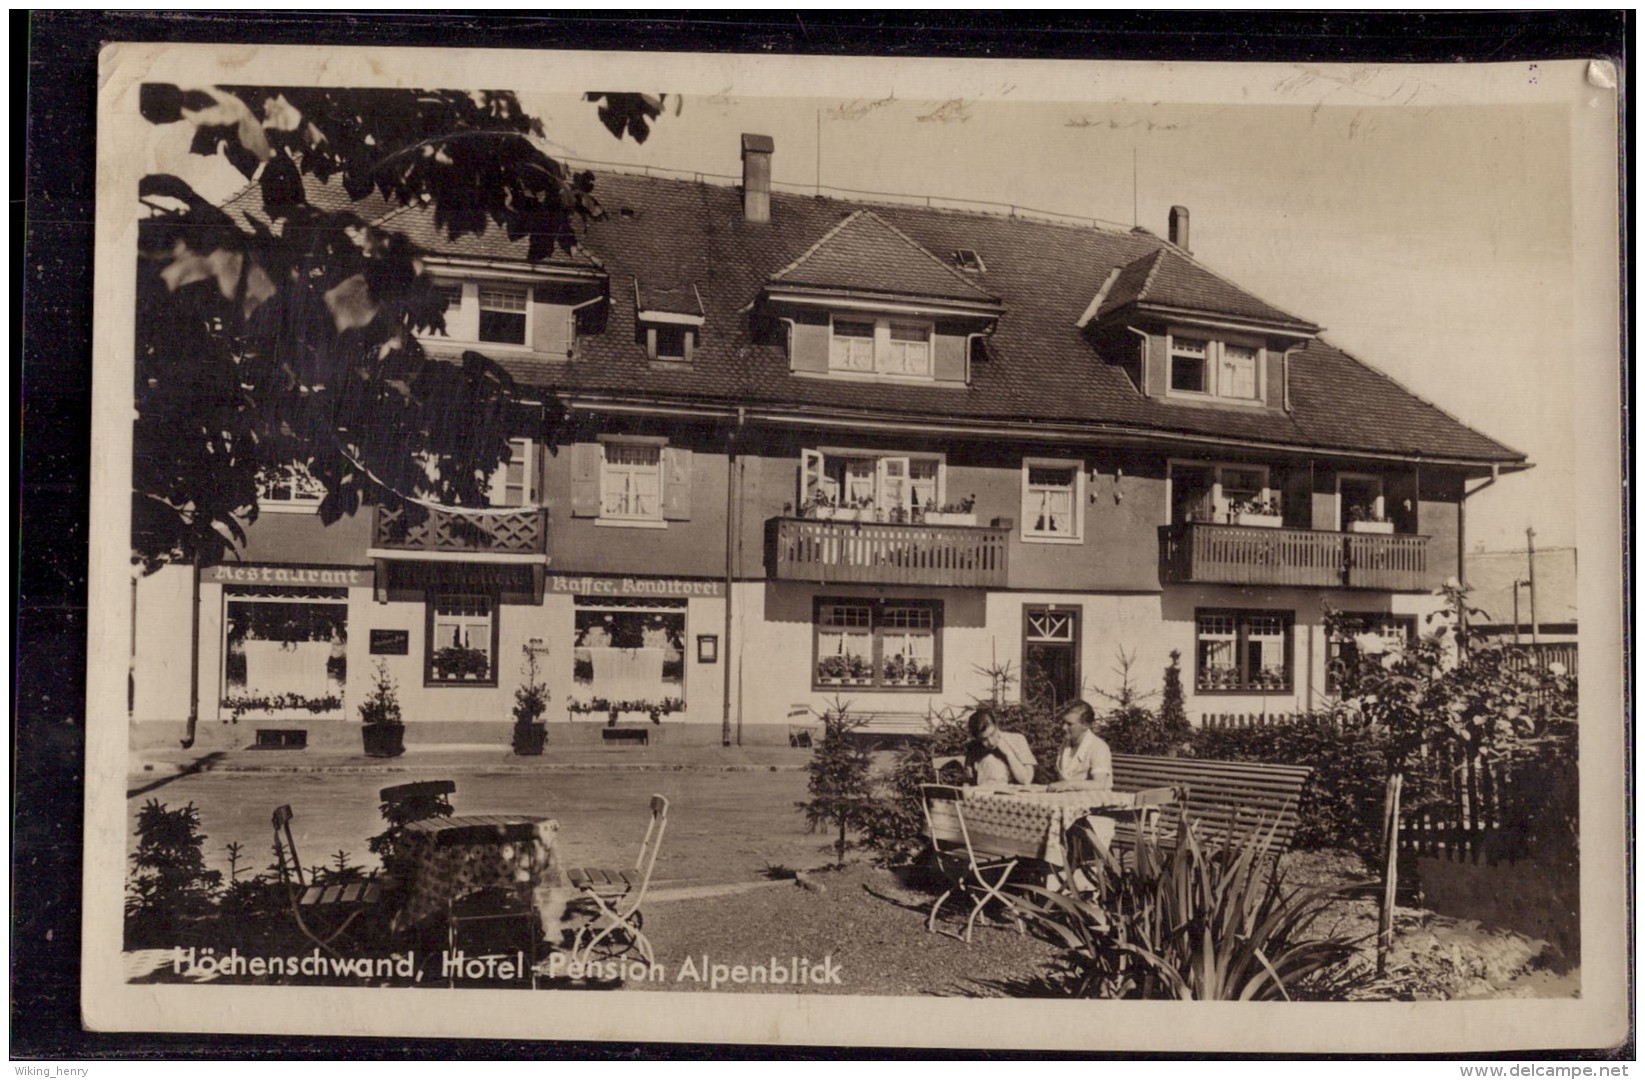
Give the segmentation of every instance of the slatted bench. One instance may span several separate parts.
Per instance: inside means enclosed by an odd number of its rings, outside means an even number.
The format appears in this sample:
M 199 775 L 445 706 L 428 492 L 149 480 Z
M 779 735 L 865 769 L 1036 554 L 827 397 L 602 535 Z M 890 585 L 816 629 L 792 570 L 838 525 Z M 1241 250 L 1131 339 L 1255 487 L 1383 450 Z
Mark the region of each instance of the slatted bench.
M 636 727 L 609 727 L 601 729 L 602 741 L 608 743 L 618 743 L 648 745 L 650 733 L 649 729 Z
M 1300 796 L 1313 770 L 1305 766 L 1114 754 L 1114 790 L 1130 792 L 1166 787 L 1177 788 L 1180 801 L 1162 808 L 1154 827 L 1162 847 L 1174 847 L 1184 810 L 1193 823 L 1200 842 L 1209 848 L 1252 839 L 1265 840 L 1274 854 L 1288 850 L 1298 827 Z M 1121 849 L 1136 846 L 1136 823 L 1122 820 L 1117 826 L 1114 844 Z
M 848 734 L 850 738 L 863 742 L 874 749 L 885 749 L 901 745 L 909 740 L 929 738 L 932 731 L 931 717 L 925 712 L 875 710 L 853 711 L 849 715 L 853 725 Z

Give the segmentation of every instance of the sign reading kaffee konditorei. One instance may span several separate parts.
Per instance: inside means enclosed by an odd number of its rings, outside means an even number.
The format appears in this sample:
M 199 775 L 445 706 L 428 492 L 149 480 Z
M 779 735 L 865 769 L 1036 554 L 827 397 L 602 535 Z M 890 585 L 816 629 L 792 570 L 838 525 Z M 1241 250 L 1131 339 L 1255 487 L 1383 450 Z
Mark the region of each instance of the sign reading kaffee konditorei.
M 561 575 L 549 575 L 547 585 L 551 593 L 632 598 L 639 597 L 676 598 L 707 597 L 724 597 L 726 584 L 722 580 L 627 576 Z

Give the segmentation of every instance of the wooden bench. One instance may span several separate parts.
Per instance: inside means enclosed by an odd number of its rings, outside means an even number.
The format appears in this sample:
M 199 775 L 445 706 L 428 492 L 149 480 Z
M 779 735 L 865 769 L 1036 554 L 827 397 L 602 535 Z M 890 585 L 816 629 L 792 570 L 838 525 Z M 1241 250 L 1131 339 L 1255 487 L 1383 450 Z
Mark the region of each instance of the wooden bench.
M 1178 802 L 1162 806 L 1154 824 L 1161 846 L 1174 847 L 1184 811 L 1202 844 L 1211 848 L 1253 839 L 1266 841 L 1275 854 L 1288 850 L 1298 827 L 1300 796 L 1313 770 L 1309 767 L 1246 762 L 1114 754 L 1114 790 L 1131 792 L 1168 787 L 1178 789 Z M 1135 847 L 1137 824 L 1121 821 L 1116 829 L 1115 846 L 1122 848 Z
M 931 735 L 933 725 L 930 714 L 923 712 L 876 710 L 853 711 L 848 714 L 853 725 L 847 734 L 849 738 L 865 743 L 872 749 L 887 749 L 902 745 L 912 739 L 924 739 Z
M 649 729 L 636 727 L 608 727 L 601 730 L 602 741 L 608 743 L 622 743 L 648 745 L 650 733 Z

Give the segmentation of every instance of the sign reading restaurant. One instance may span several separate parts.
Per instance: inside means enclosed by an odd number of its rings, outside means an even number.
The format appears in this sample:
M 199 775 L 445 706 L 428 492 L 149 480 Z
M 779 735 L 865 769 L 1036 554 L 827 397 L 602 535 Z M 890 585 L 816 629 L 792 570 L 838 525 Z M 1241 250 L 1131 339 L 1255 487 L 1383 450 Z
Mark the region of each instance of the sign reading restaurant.
M 315 568 L 238 564 L 221 564 L 202 569 L 202 580 L 207 583 L 242 584 L 349 586 L 363 586 L 371 583 L 371 570 L 358 568 Z
M 648 577 L 602 577 L 583 575 L 549 575 L 548 580 L 549 591 L 556 593 L 597 596 L 632 597 L 724 597 L 724 582 L 711 579 L 656 578 Z

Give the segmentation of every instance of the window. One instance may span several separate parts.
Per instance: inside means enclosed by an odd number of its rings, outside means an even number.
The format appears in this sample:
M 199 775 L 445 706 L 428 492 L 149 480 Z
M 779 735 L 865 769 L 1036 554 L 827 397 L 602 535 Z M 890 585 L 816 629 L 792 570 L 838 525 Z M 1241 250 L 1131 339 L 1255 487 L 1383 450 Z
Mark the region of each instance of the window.
M 305 464 L 294 462 L 285 466 L 265 468 L 259 474 L 257 481 L 257 497 L 260 510 L 311 510 L 318 507 L 325 494 L 325 488 L 312 475 Z
M 1416 621 L 1414 617 L 1373 614 L 1343 615 L 1327 644 L 1326 690 L 1329 694 L 1342 692 L 1344 674 L 1358 669 L 1362 654 L 1360 635 L 1371 634 L 1379 638 L 1381 651 L 1385 653 L 1403 651 L 1416 636 Z
M 930 324 L 888 320 L 837 318 L 832 320 L 829 360 L 829 370 L 839 372 L 930 378 L 933 373 L 932 346 L 932 328 Z
M 1171 350 L 1171 390 L 1178 391 L 1209 393 L 1208 380 L 1207 357 L 1209 350 L 1209 343 L 1203 340 L 1173 336 Z
M 1288 692 L 1292 687 L 1291 644 L 1293 616 L 1290 612 L 1201 610 L 1196 616 L 1196 687 L 1197 691 Z
M 345 693 L 348 598 L 347 588 L 302 588 L 228 585 L 224 588 L 223 655 L 223 709 L 249 701 L 284 703 L 259 707 L 313 710 L 318 715 L 341 715 Z
M 641 521 L 662 521 L 661 491 L 662 487 L 661 447 L 656 445 L 624 442 L 609 442 L 604 445 L 604 459 L 600 474 L 601 518 Z
M 820 518 L 918 523 L 924 512 L 943 509 L 945 466 L 940 458 L 897 455 L 841 454 L 802 450 L 799 513 Z
M 685 643 L 688 608 L 686 600 L 578 596 L 574 598 L 574 640 L 572 652 L 572 697 L 582 703 L 602 698 L 609 702 L 684 703 Z
M 1200 395 L 1233 401 L 1260 403 L 1263 393 L 1263 366 L 1264 350 L 1256 340 L 1236 341 L 1172 333 L 1169 337 L 1169 386 L 1171 394 Z
M 1205 522 L 1225 524 L 1243 524 L 1277 525 L 1282 513 L 1281 493 L 1272 486 L 1268 467 L 1255 465 L 1174 463 L 1170 467 L 1172 523 Z
M 690 362 L 692 353 L 691 345 L 693 331 L 686 326 L 673 324 L 659 324 L 647 327 L 649 358 L 654 360 Z
M 848 686 L 871 687 L 882 689 L 932 691 L 941 689 L 939 636 L 941 616 L 941 603 L 897 600 L 817 599 L 813 686 L 817 690 Z
M 526 326 L 529 291 L 526 287 L 483 283 L 478 286 L 479 306 L 479 324 L 478 341 L 522 345 L 526 343 Z
M 956 265 L 965 272 L 979 274 L 985 272 L 986 267 L 978 252 L 974 249 L 968 248 L 959 248 L 952 254 Z
M 1057 542 L 1077 542 L 1082 536 L 1084 479 L 1082 465 L 1072 462 L 1029 459 L 1023 463 L 1022 535 L 1024 539 Z
M 443 593 L 436 596 L 431 605 L 428 645 L 428 683 L 433 684 L 476 684 L 496 685 L 496 674 L 493 661 L 496 629 L 496 606 L 492 597 L 484 594 Z
M 1343 473 L 1338 475 L 1339 530 L 1380 531 L 1379 526 L 1391 531 L 1393 527 L 1386 524 L 1388 520 L 1382 481 L 1377 475 Z
M 494 473 L 490 482 L 490 505 L 505 507 L 535 505 L 534 462 L 533 443 L 529 438 L 510 439 L 510 459 Z

